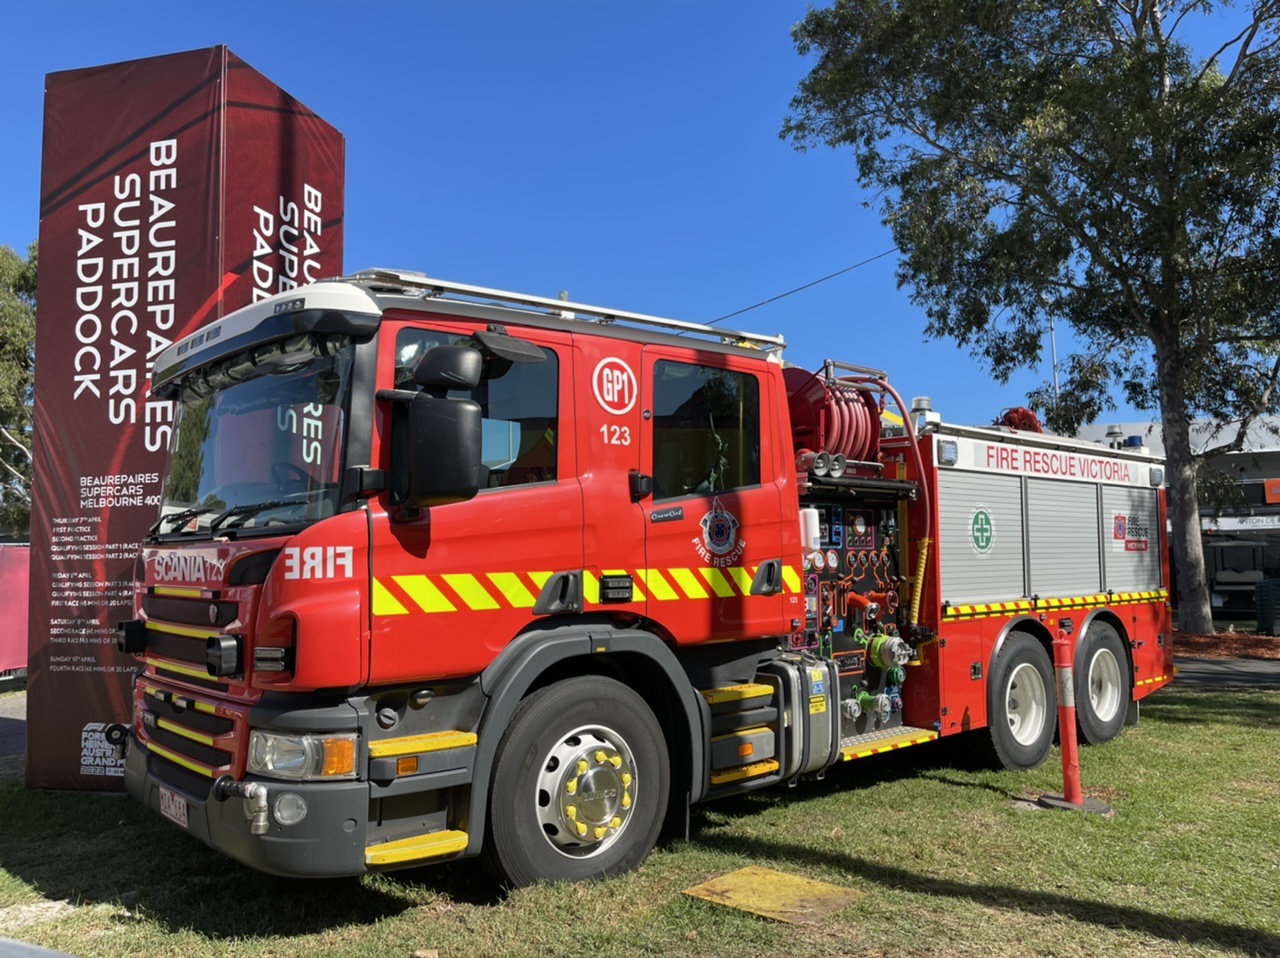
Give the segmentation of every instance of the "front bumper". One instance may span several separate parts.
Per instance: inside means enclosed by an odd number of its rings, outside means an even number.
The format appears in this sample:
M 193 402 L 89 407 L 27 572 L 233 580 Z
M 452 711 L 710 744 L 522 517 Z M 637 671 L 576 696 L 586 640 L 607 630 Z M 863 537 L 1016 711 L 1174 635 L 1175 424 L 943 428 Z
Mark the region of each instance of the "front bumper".
M 369 788 L 366 782 L 287 782 L 262 778 L 254 779 L 269 788 L 269 802 L 285 790 L 301 796 L 307 804 L 307 816 L 294 826 L 281 826 L 272 816 L 266 834 L 252 835 L 244 801 L 234 798 L 216 802 L 211 796 L 212 781 L 198 795 L 164 777 L 166 761 L 152 754 L 131 735 L 125 765 L 126 792 L 159 815 L 161 785 L 187 801 L 187 832 L 214 849 L 256 870 L 287 877 L 329 877 L 365 874 L 366 823 L 369 810 Z

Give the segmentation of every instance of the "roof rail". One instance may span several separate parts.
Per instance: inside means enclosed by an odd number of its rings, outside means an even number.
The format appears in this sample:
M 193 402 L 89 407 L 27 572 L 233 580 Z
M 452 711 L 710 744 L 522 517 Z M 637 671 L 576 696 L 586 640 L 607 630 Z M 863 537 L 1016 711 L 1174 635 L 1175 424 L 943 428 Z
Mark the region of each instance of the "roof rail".
M 595 322 L 608 324 L 617 321 L 656 327 L 679 333 L 694 333 L 713 337 L 724 343 L 744 342 L 767 351 L 785 346 L 784 337 L 744 332 L 574 302 L 457 283 L 435 279 L 419 272 L 393 269 L 373 268 L 339 278 L 343 281 L 370 288 L 420 294 L 425 298 L 452 296 L 549 309 L 559 315 L 568 317 L 580 314 L 593 317 Z

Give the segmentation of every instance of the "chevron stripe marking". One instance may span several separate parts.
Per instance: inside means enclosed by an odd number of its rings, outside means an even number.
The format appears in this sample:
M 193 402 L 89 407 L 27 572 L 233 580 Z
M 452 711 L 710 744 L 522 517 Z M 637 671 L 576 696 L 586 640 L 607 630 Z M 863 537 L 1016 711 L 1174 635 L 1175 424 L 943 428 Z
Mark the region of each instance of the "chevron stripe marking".
M 523 584 L 516 573 L 504 572 L 502 573 L 490 573 L 486 576 L 499 591 L 510 605 L 515 608 L 532 608 L 536 603 L 536 599 Z
M 802 591 L 802 581 L 799 573 L 796 568 L 788 565 L 783 567 L 783 574 L 784 586 L 787 593 L 797 594 Z
M 426 575 L 406 575 L 404 576 L 394 576 L 393 580 L 423 612 L 431 613 L 456 611 L 456 607 Z
M 698 572 L 712 589 L 716 596 L 722 598 L 734 598 L 736 594 L 731 584 L 720 569 L 712 567 L 699 567 Z
M 497 609 L 501 607 L 483 587 L 472 574 L 464 573 L 460 574 L 445 574 L 441 576 L 449 586 L 470 609 L 477 611 Z
M 748 596 L 751 594 L 752 584 L 752 575 L 743 567 L 734 566 L 729 568 L 728 572 L 737 586 L 743 596 Z
M 646 569 L 640 571 L 651 596 L 660 601 L 678 600 L 680 596 L 671 586 L 663 576 L 661 571 L 657 569 Z
M 691 570 L 683 568 L 669 570 L 672 577 L 686 598 L 693 599 L 706 599 L 710 596 L 703 583 L 695 576 Z

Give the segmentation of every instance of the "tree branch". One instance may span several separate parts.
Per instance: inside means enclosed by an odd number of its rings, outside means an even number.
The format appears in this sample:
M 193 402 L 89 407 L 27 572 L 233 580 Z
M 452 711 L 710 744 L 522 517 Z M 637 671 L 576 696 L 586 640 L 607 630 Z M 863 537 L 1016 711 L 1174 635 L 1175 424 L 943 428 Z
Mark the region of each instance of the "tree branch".
M 0 459 L 0 465 L 3 465 L 6 470 L 14 476 L 19 486 L 17 490 L 18 494 L 26 503 L 31 504 L 31 500 L 29 496 L 26 492 L 27 479 L 15 470 L 12 466 Z
M 23 452 L 29 463 L 33 461 L 32 453 L 26 446 L 17 439 L 4 427 L 0 427 L 0 432 L 7 441 Z

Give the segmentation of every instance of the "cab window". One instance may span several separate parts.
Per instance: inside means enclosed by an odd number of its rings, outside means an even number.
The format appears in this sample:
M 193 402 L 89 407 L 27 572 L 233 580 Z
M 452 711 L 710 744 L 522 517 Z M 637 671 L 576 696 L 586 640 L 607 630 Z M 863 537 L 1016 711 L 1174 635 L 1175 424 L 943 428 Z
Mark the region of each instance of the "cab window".
M 759 383 L 756 377 L 714 367 L 662 360 L 655 363 L 653 473 L 656 499 L 718 493 L 756 485 L 760 483 Z
M 555 481 L 558 441 L 558 358 L 554 351 L 543 348 L 544 362 L 512 363 L 498 359 L 488 359 L 484 377 L 475 390 L 450 392 L 451 397 L 472 399 L 480 405 L 482 420 L 482 460 L 488 471 L 488 489 Z M 446 344 L 465 345 L 471 343 L 468 336 L 418 328 L 402 329 L 396 339 L 395 388 L 416 389 L 412 374 L 422 356 L 431 349 Z M 393 495 L 402 496 L 408 476 L 403 462 L 392 461 Z M 392 441 L 393 461 L 403 455 L 404 441 Z

